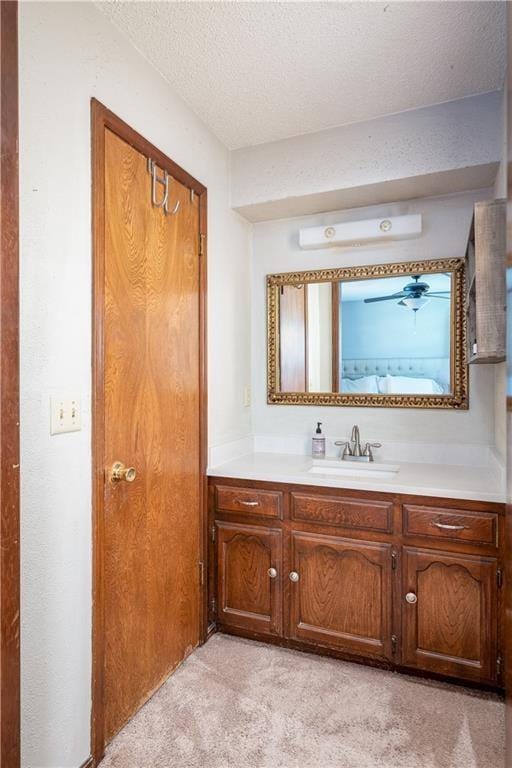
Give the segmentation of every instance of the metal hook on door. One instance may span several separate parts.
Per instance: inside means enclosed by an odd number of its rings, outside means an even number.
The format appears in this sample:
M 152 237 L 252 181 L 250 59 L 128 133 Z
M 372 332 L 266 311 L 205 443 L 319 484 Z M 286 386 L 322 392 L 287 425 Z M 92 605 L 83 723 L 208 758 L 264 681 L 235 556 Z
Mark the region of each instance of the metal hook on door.
M 158 176 L 158 168 L 155 162 L 150 158 L 148 158 L 148 170 L 151 174 L 152 178 L 152 204 L 156 207 L 163 208 L 166 212 L 169 192 L 169 176 L 166 170 L 163 171 L 163 176 Z M 157 183 L 161 184 L 164 188 L 164 195 L 161 202 L 157 202 Z
M 180 207 L 180 200 L 177 201 L 171 212 L 168 207 L 169 201 L 169 197 L 170 181 L 173 181 L 173 177 L 169 175 L 165 169 L 163 172 L 163 176 L 158 175 L 158 168 L 155 162 L 150 158 L 148 158 L 148 171 L 152 177 L 152 204 L 158 208 L 163 208 L 165 214 L 176 215 Z M 158 203 L 157 196 L 157 184 L 161 184 L 164 189 L 164 194 L 162 200 Z
M 180 207 L 180 201 L 178 200 L 175 205 L 172 211 L 169 211 L 168 206 L 168 198 L 167 198 L 165 203 L 164 210 L 166 214 L 172 213 L 170 214 L 172 215 L 176 215 Z M 172 182 L 173 181 L 174 181 L 173 177 L 167 177 L 168 179 L 170 178 Z M 167 194 L 168 192 L 168 186 L 167 188 Z

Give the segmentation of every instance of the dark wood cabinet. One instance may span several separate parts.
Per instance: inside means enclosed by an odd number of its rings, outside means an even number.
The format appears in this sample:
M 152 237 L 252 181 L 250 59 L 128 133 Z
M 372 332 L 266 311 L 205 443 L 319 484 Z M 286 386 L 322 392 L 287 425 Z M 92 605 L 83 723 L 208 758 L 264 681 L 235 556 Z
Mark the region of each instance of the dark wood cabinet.
M 296 580 L 290 582 L 290 610 L 289 637 L 312 643 L 342 648 L 348 652 L 392 659 L 392 548 L 390 544 L 357 541 L 336 537 L 293 532 L 291 539 L 291 575 Z
M 403 604 L 402 608 L 403 640 L 402 649 L 404 665 L 442 674 L 482 682 L 495 682 L 497 673 L 497 560 L 493 558 L 455 554 L 405 547 L 403 551 Z
M 280 635 L 282 631 L 282 535 L 280 530 L 241 524 L 217 522 L 218 553 L 217 557 L 218 619 L 220 623 L 230 627 L 236 627 L 264 634 Z
M 221 630 L 306 650 L 314 650 L 342 658 L 366 660 L 376 665 L 496 687 L 500 687 L 501 572 L 504 512 L 502 504 L 263 482 L 224 478 L 210 481 L 211 514 L 217 539 L 211 561 L 215 564 L 210 618 Z

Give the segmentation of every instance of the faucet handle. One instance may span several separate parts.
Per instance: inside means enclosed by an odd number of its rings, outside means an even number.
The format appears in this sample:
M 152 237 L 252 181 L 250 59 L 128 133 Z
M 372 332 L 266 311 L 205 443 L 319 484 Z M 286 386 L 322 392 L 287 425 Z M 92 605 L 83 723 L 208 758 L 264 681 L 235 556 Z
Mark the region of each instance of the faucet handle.
M 339 446 L 343 446 L 344 448 L 342 456 L 349 455 L 353 455 L 352 449 L 349 441 L 335 441 L 334 445 Z
M 368 456 L 370 461 L 374 460 L 372 448 L 378 448 L 382 447 L 382 443 L 371 443 L 367 442 L 363 451 L 363 456 Z

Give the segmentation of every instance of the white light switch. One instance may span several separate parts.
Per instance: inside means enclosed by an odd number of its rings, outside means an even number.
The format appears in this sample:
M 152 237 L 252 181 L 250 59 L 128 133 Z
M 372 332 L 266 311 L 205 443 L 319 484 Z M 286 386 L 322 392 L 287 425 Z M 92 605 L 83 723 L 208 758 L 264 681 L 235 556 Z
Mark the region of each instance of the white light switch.
M 58 395 L 50 397 L 50 411 L 51 415 L 50 424 L 50 434 L 54 435 L 57 434 L 77 431 L 81 430 L 81 415 L 80 398 L 73 395 Z
M 244 389 L 244 406 L 248 408 L 251 404 L 251 390 L 250 386 L 246 386 Z

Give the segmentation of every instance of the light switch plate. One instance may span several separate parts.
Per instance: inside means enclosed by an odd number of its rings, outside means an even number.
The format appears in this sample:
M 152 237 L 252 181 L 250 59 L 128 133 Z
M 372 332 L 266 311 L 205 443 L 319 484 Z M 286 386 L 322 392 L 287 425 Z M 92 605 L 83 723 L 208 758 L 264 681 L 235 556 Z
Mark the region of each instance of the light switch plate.
M 50 434 L 53 435 L 77 431 L 81 431 L 81 405 L 79 396 L 69 394 L 51 396 L 50 401 Z
M 244 389 L 244 406 L 246 407 L 250 407 L 251 403 L 251 387 L 247 385 Z

